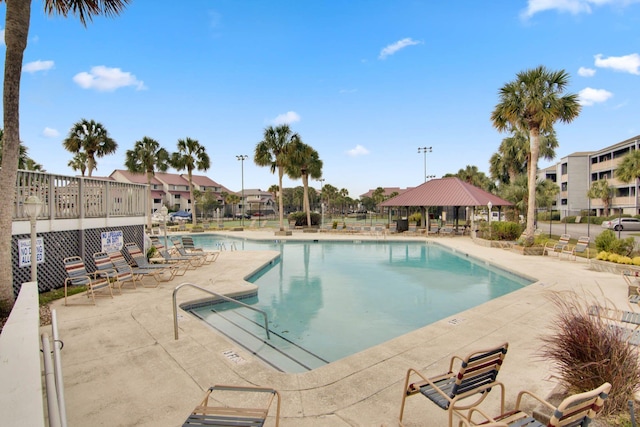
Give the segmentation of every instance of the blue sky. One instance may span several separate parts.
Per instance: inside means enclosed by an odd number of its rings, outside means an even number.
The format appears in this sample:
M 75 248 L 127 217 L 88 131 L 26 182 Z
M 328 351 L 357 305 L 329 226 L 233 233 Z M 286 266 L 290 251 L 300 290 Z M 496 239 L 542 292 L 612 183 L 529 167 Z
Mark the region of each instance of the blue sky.
M 552 70 L 565 69 L 571 76 L 569 92 L 579 94 L 584 110 L 573 123 L 556 127 L 560 145 L 557 159 L 573 152 L 595 150 L 640 134 L 638 104 L 640 95 L 640 0 L 461 0 L 446 2 L 409 0 L 289 1 L 189 0 L 158 8 L 159 2 L 135 0 L 119 18 L 97 18 L 85 30 L 77 19 L 45 16 L 41 0 L 33 2 L 29 41 L 24 58 L 21 97 L 21 137 L 31 156 L 51 173 L 76 175 L 67 165 L 72 156 L 61 145 L 72 125 L 83 118 L 100 121 L 119 145 L 117 154 L 98 159 L 97 177 L 124 168 L 125 151 L 146 135 L 157 140 L 169 151 L 175 151 L 177 139 L 191 137 L 206 147 L 212 166 L 205 174 L 235 192 L 241 189 L 241 166 L 235 155 L 250 155 L 244 163 L 244 187 L 266 189 L 277 182 L 277 176 L 253 163 L 253 153 L 265 127 L 285 122 L 319 153 L 324 163 L 325 184 L 347 189 L 354 199 L 372 187 L 413 187 L 424 182 L 424 158 L 417 147 L 433 147 L 427 155 L 427 174 L 439 177 L 473 164 L 488 174 L 488 161 L 506 135 L 495 131 L 489 117 L 498 100 L 498 90 L 519 72 L 542 64 Z M 301 185 L 287 180 L 284 186 Z M 5 7 L 0 5 L 3 23 Z

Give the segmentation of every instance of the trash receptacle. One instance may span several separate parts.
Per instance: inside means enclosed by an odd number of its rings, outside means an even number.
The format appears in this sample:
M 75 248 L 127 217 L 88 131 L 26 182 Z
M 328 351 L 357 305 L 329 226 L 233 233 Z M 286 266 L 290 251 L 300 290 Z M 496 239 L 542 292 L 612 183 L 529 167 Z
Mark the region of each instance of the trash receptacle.
M 397 225 L 396 228 L 398 233 L 400 233 L 408 230 L 408 219 L 399 219 L 395 221 Z

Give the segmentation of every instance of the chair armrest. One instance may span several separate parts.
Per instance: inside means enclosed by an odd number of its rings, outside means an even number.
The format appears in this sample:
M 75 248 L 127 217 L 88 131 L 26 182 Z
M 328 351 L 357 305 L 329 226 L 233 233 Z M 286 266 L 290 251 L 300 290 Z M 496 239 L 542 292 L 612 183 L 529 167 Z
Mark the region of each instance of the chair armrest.
M 522 398 L 527 395 L 536 400 L 540 403 L 544 405 L 552 411 L 553 411 L 557 408 L 555 406 L 548 402 L 544 399 L 529 391 L 525 390 L 524 390 L 520 392 L 519 392 L 517 397 L 515 410 L 518 411 L 520 410 L 520 405 L 522 401 Z

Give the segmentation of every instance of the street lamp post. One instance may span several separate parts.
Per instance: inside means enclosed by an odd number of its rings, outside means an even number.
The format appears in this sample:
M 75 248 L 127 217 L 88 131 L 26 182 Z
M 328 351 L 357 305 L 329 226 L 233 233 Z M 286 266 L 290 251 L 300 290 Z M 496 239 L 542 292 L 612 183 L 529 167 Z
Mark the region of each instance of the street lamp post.
M 161 208 L 160 208 L 160 213 L 162 217 L 163 221 L 164 237 L 164 246 L 166 250 L 168 248 L 167 231 L 168 209 L 164 204 Z
M 24 202 L 24 207 L 25 213 L 29 216 L 30 224 L 30 234 L 31 240 L 30 245 L 31 255 L 30 259 L 31 265 L 31 282 L 37 282 L 37 246 L 36 242 L 37 238 L 36 227 L 36 222 L 37 218 L 40 213 L 42 206 L 40 199 L 34 195 L 30 195 Z
M 492 231 L 491 226 L 491 218 L 492 208 L 493 206 L 491 201 L 490 200 L 487 204 L 488 210 L 488 223 L 489 227 L 490 237 L 491 238 Z
M 241 161 L 241 196 L 242 200 L 241 219 L 241 226 L 244 226 L 244 214 L 245 210 L 244 189 L 244 174 L 243 167 L 244 161 L 249 157 L 246 155 L 238 155 L 236 156 L 237 160 Z
M 426 183 L 427 179 L 427 152 L 432 152 L 432 147 L 428 147 L 424 146 L 426 147 L 418 147 L 418 153 L 424 153 L 424 180 Z
M 323 193 L 323 184 L 325 180 L 324 178 L 319 178 L 318 180 L 321 184 L 321 192 L 320 196 L 321 208 L 321 228 L 322 230 L 324 219 L 324 212 Z

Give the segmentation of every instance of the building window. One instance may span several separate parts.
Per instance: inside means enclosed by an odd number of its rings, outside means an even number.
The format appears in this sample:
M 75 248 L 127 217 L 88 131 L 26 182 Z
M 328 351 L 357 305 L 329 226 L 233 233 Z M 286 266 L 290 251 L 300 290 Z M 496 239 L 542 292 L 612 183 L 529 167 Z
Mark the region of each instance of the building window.
M 567 163 L 563 163 L 561 166 L 561 174 L 566 176 L 568 168 L 568 164 Z
M 565 206 L 569 203 L 567 203 L 567 199 L 561 199 L 561 205 Z
M 623 188 L 618 188 L 616 192 L 618 197 L 628 197 L 630 194 L 630 188 L 628 187 L 621 187 Z
M 567 191 L 568 184 L 567 182 L 563 182 L 561 185 L 561 191 Z

